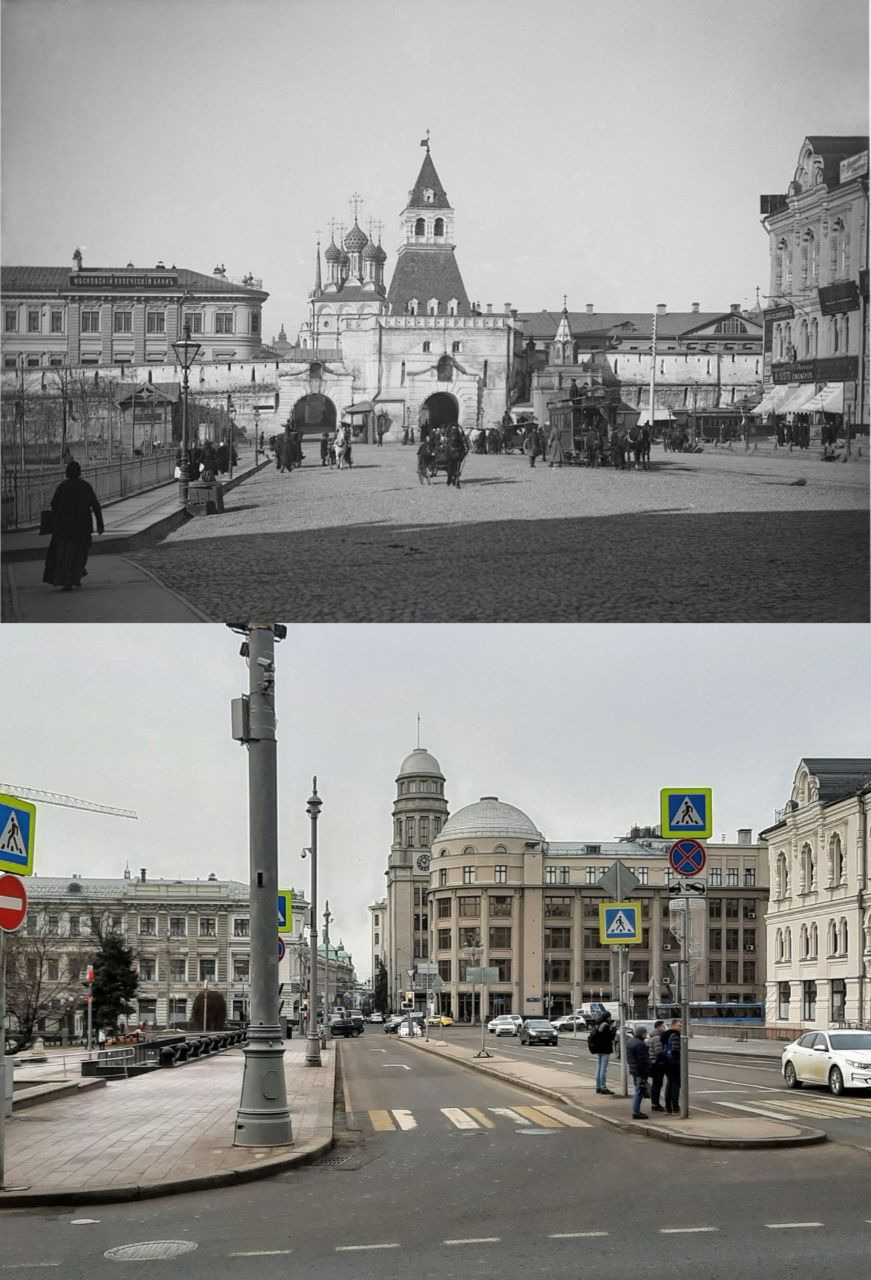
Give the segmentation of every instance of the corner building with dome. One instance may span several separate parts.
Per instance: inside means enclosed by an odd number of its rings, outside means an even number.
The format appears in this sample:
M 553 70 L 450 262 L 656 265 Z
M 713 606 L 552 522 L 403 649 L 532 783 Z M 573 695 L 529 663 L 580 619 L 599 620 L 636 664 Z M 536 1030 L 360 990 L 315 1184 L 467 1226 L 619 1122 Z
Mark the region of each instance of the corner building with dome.
M 672 999 L 670 964 L 677 962 L 680 947 L 669 929 L 669 889 L 674 877 L 667 859 L 671 841 L 660 838 L 657 827 L 632 827 L 625 837 L 608 841 L 549 841 L 525 811 L 490 795 L 448 814 L 444 775 L 436 758 L 420 747 L 404 759 L 397 778 L 386 898 L 369 909 L 379 926 L 372 954 L 379 948 L 387 966 L 391 1009 L 398 1010 L 405 991 L 414 989 L 416 1006 L 423 1011 L 428 1003 L 462 1023 L 480 1020 L 480 987 L 466 980 L 468 966 L 495 967 L 500 978 L 486 988 L 485 1018 L 509 1012 L 556 1017 L 592 1000 L 616 998 L 611 972 L 611 949 L 599 941 L 599 904 L 608 900 L 597 882 L 618 857 L 641 882 L 631 896 L 642 904 L 642 942 L 630 949 L 634 1013 L 646 1017 L 649 1003 Z M 765 1000 L 766 964 L 764 919 L 768 901 L 767 847 L 742 828 L 734 843 L 708 843 L 706 922 L 707 953 L 697 968 L 691 999 L 746 1003 Z M 429 999 L 426 990 L 435 986 L 437 994 Z

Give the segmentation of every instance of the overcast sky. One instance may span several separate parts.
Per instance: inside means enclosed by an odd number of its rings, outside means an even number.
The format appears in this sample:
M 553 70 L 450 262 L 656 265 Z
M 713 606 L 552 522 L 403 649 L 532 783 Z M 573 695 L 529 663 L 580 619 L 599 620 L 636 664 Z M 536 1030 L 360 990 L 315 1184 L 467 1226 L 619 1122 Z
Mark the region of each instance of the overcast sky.
M 800 756 L 871 756 L 871 697 L 865 629 L 847 626 L 311 626 L 294 627 L 277 649 L 280 882 L 307 889 L 309 864 L 298 857 L 310 834 L 305 809 L 314 773 L 324 802 L 320 825 L 321 896 L 330 900 L 335 932 L 352 951 L 361 978 L 370 975 L 368 904 L 384 893 L 396 775 L 403 759 L 416 746 L 416 714 L 421 714 L 421 743 L 441 762 L 451 812 L 488 794 L 519 806 L 551 840 L 606 840 L 657 820 L 661 786 L 712 786 L 716 840 L 746 825 L 756 833 L 786 801 Z M 0 780 L 138 811 L 138 822 L 45 805 L 38 806 L 36 866 L 39 875 L 113 876 L 147 867 L 150 877 L 248 877 L 247 752 L 230 738 L 229 701 L 249 688 L 239 637 L 222 626 L 14 626 L 0 629 L 4 708 Z
M 325 233 L 330 218 L 350 222 L 350 194 L 362 194 L 361 222 L 383 220 L 390 280 L 402 208 L 421 164 L 420 138 L 431 128 L 433 159 L 455 211 L 458 257 L 470 298 L 532 310 L 593 304 L 600 310 L 688 309 L 697 300 L 705 311 L 750 304 L 768 288 L 768 241 L 759 224 L 759 194 L 785 192 L 806 134 L 864 134 L 868 131 L 867 12 L 866 0 L 733 0 L 723 5 L 687 0 L 440 0 L 436 6 L 376 0 L 3 0 L 3 263 L 66 266 L 81 246 L 86 267 L 152 266 L 159 261 L 208 272 L 220 262 L 236 277 L 253 271 L 271 294 L 263 316 L 267 340 L 283 321 L 294 338 L 313 282 L 316 230 Z

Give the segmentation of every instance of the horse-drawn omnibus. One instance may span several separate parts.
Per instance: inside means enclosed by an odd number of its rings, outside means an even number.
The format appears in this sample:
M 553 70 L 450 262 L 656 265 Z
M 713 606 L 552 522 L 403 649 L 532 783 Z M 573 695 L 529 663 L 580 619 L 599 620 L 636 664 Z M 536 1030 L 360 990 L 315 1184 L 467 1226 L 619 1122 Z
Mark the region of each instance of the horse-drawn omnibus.
M 620 399 L 618 391 L 607 388 L 584 388 L 577 397 L 553 401 L 548 404 L 548 414 L 551 427 L 556 426 L 559 431 L 563 450 L 567 458 L 579 465 L 594 465 L 607 464 L 610 460 L 610 439 L 615 431 L 625 434 L 638 422 L 639 412 Z

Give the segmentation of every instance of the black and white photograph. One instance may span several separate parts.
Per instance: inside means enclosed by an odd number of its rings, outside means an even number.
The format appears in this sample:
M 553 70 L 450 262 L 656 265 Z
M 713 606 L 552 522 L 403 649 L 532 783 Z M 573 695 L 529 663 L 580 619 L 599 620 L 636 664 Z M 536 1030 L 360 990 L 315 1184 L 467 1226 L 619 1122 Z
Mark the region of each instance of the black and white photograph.
M 868 13 L 861 0 L 737 0 L 733 3 L 447 0 L 434 12 L 382 0 L 283 3 L 278 0 L 7 0 L 3 8 L 3 616 L 12 622 L 212 622 L 260 611 L 295 622 L 868 622 Z

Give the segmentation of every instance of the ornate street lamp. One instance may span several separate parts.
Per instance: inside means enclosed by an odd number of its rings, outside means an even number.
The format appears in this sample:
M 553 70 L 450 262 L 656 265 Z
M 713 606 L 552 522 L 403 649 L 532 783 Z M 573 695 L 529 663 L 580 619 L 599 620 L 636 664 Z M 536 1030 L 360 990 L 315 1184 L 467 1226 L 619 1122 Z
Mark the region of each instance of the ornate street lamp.
M 229 455 L 228 464 L 229 472 L 228 477 L 231 481 L 233 477 L 233 459 L 235 428 L 237 413 L 236 407 L 230 402 L 228 406 L 228 416 L 230 420 L 229 439 Z
M 323 803 L 317 792 L 317 781 L 316 776 L 313 780 L 312 795 L 307 803 L 306 809 L 311 825 L 311 843 L 310 847 L 311 861 L 309 998 L 309 1017 L 305 1061 L 307 1066 L 315 1067 L 321 1065 L 320 1042 L 318 1027 L 318 951 L 317 904 L 317 855 L 318 851 L 317 826 L 318 820 Z
M 188 401 L 189 371 L 201 349 L 201 345 L 191 339 L 189 323 L 184 325 L 184 340 L 171 344 L 177 360 L 183 371 L 183 404 L 182 443 L 180 467 L 179 492 L 180 503 L 185 506 L 188 500 L 189 476 Z

